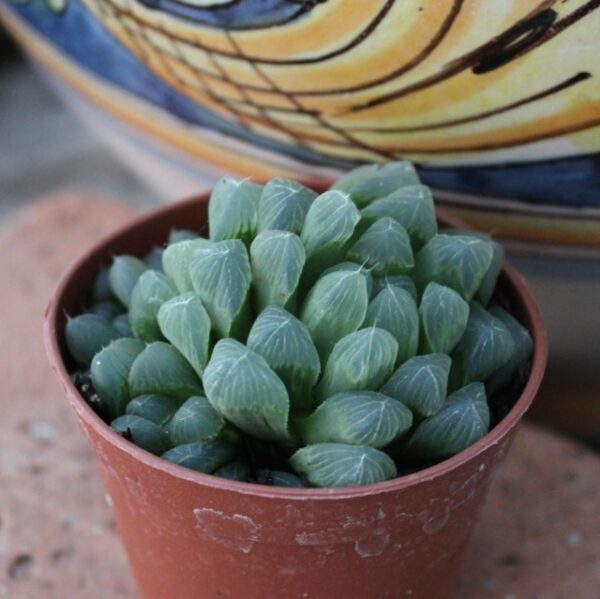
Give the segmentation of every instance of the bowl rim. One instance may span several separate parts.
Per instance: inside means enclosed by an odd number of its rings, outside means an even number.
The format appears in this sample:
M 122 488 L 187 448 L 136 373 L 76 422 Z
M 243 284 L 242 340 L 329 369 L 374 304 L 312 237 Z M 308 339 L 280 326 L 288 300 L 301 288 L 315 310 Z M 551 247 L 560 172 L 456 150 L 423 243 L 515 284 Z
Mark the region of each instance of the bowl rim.
M 548 342 L 540 311 L 523 278 L 516 269 L 505 261 L 500 276 L 512 287 L 511 296 L 516 296 L 531 324 L 530 330 L 534 343 L 530 376 L 520 396 L 511 409 L 497 425 L 477 442 L 450 458 L 411 474 L 403 475 L 387 481 L 352 487 L 322 488 L 295 488 L 271 486 L 231 480 L 199 472 L 174 464 L 138 447 L 112 430 L 84 399 L 72 381 L 63 359 L 58 334 L 58 324 L 62 315 L 67 285 L 89 270 L 89 263 L 97 256 L 110 257 L 108 247 L 118 239 L 124 238 L 135 229 L 159 220 L 172 212 L 208 202 L 209 190 L 134 217 L 90 246 L 68 267 L 59 280 L 44 311 L 44 344 L 49 362 L 78 417 L 106 442 L 127 454 L 133 460 L 162 473 L 203 486 L 244 495 L 293 500 L 317 500 L 354 498 L 399 491 L 444 475 L 475 459 L 489 448 L 500 443 L 518 424 L 529 407 L 541 384 L 547 360 Z M 463 222 L 436 208 L 437 219 L 454 228 L 470 230 Z M 312 183 L 303 181 L 310 187 L 323 187 Z

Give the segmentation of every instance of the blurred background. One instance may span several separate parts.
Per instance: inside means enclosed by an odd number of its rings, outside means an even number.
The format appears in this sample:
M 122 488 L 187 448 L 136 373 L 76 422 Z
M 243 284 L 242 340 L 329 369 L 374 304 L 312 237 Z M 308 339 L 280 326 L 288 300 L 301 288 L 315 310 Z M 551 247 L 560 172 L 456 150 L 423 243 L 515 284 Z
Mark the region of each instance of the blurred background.
M 121 163 L 96 134 L 90 131 L 64 104 L 40 77 L 39 73 L 16 46 L 0 25 L 0 220 L 5 220 L 12 211 L 22 209 L 35 200 L 56 192 L 75 188 L 87 193 L 81 197 L 120 198 L 139 208 L 151 208 L 159 204 L 157 194 Z

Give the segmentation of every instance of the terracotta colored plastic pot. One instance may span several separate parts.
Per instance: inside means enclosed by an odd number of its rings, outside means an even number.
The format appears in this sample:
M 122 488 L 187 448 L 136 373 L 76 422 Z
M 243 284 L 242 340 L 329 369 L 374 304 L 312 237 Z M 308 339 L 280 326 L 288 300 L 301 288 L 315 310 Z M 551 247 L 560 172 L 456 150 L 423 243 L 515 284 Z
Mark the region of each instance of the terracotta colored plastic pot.
M 114 433 L 83 400 L 69 378 L 63 334 L 66 313 L 77 313 L 100 266 L 110 262 L 110 256 L 123 253 L 142 255 L 155 244 L 165 241 L 171 227 L 202 228 L 207 222 L 207 194 L 138 218 L 87 252 L 62 279 L 47 309 L 45 339 L 50 361 L 101 464 L 104 479 L 133 572 L 143 596 L 155 598 L 325 598 L 330 599 L 404 597 L 432 599 L 450 597 L 461 567 L 463 556 L 495 468 L 507 450 L 516 427 L 534 397 L 542 377 L 548 348 L 539 312 L 519 275 L 506 265 L 499 281 L 512 303 L 514 313 L 531 332 L 535 342 L 532 372 L 523 393 L 508 415 L 483 439 L 458 455 L 431 468 L 380 484 L 346 489 L 287 489 L 230 481 L 188 470 L 151 455 Z M 441 224 L 456 225 L 451 219 L 440 215 Z

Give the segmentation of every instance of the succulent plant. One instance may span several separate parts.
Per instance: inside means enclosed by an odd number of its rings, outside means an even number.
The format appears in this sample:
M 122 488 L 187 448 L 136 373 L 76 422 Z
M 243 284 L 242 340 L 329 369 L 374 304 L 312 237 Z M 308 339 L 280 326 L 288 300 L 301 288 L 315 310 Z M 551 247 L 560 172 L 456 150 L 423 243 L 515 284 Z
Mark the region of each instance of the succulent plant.
M 291 487 L 336 487 L 380 482 L 449 457 L 469 447 L 489 431 L 490 406 L 532 354 L 532 337 L 516 318 L 497 304 L 496 281 L 503 263 L 502 247 L 484 235 L 462 231 L 438 231 L 431 191 L 421 183 L 410 162 L 356 168 L 321 195 L 296 182 L 277 177 L 263 186 L 225 176 L 215 187 L 209 202 L 209 240 L 187 230 L 173 230 L 165 247 L 155 246 L 143 257 L 119 256 L 99 273 L 91 289 L 89 310 L 68 320 L 65 333 L 68 348 L 79 369 L 90 369 L 95 408 L 114 430 L 142 448 L 176 464 L 233 480 Z

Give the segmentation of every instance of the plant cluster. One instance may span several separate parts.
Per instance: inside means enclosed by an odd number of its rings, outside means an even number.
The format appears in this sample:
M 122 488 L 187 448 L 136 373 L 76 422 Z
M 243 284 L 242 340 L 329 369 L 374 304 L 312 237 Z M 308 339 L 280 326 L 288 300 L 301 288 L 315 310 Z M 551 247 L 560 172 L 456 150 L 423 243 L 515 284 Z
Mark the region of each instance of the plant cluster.
M 91 379 L 93 407 L 115 430 L 144 449 L 180 465 L 231 479 L 287 486 L 339 487 L 374 483 L 394 478 L 404 464 L 429 464 L 462 451 L 486 434 L 491 420 L 487 397 L 503 388 L 532 353 L 532 339 L 515 318 L 492 301 L 503 260 L 502 247 L 484 235 L 454 230 L 438 231 L 432 196 L 408 161 L 356 168 L 321 195 L 293 181 L 276 177 L 263 186 L 225 176 L 215 187 L 209 202 L 209 240 L 189 231 L 173 230 L 166 246 L 154 248 L 144 259 L 120 255 L 97 276 L 91 295 L 91 308 L 66 322 L 66 339 L 71 355 Z

